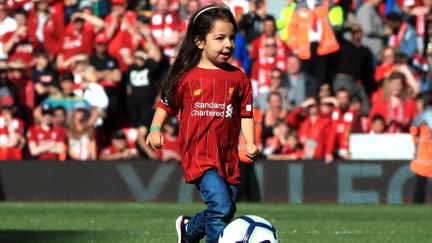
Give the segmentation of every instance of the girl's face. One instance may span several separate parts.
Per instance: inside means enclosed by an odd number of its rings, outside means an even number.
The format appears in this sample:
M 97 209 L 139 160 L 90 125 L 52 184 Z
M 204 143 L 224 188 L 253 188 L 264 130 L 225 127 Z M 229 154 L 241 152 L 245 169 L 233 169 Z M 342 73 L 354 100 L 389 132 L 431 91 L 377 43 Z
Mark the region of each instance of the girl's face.
M 215 67 L 219 67 L 227 62 L 231 56 L 234 50 L 235 44 L 235 36 L 234 27 L 232 23 L 226 20 L 216 20 L 213 27 L 210 32 L 206 35 L 205 40 L 198 40 L 197 45 L 202 51 L 200 65 L 212 68 Z

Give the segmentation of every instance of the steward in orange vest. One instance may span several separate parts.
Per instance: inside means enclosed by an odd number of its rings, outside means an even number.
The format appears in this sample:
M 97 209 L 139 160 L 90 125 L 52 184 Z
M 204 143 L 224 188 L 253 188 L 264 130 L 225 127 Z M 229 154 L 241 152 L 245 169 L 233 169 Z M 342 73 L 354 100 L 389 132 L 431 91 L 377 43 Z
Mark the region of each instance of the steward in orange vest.
M 427 124 L 423 124 L 418 127 L 412 126 L 410 129 L 410 133 L 414 136 L 414 140 L 416 147 L 416 153 L 413 160 L 411 161 L 410 168 L 415 174 L 426 177 L 432 177 L 432 133 L 430 129 Z
M 413 201 L 415 203 L 424 203 L 426 199 L 426 187 L 429 177 L 432 177 L 432 92 L 427 92 L 429 93 L 424 94 L 423 99 L 424 110 L 416 116 L 410 129 L 410 132 L 413 136 L 414 141 L 416 148 L 416 152 L 413 160 L 411 161 L 410 166 L 411 171 L 416 174 L 416 186 Z
M 288 29 L 290 34 L 287 42 L 288 46 L 297 54 L 300 59 L 307 60 L 311 58 L 311 42 L 309 34 L 310 30 L 321 34 L 317 49 L 317 54 L 321 56 L 329 54 L 339 50 L 340 46 L 336 39 L 328 19 L 329 7 L 329 0 L 324 0 L 324 3 L 311 9 L 307 5 L 297 4 L 296 9 L 292 16 Z

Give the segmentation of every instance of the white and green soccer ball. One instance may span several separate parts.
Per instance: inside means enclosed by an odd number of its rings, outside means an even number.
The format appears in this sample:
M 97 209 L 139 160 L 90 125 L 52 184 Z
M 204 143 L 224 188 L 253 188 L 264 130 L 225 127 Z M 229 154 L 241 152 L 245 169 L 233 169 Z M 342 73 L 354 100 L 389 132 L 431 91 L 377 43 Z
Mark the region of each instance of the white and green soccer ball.
M 279 243 L 279 237 L 276 228 L 270 223 L 266 220 L 261 217 L 253 215 L 245 215 L 237 218 L 230 222 L 224 229 L 219 238 L 219 243 Z

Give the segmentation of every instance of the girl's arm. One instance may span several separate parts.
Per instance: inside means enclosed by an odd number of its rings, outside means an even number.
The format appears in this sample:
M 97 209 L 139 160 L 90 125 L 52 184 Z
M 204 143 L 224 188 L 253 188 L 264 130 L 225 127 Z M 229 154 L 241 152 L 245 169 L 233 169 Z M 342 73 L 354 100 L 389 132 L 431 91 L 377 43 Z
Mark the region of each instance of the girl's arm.
M 254 118 L 242 118 L 241 121 L 241 125 L 242 133 L 245 139 L 246 143 L 246 155 L 249 159 L 253 160 L 258 154 L 259 151 L 257 146 L 255 143 L 255 123 L 253 119 Z
M 155 152 L 158 148 L 162 147 L 164 142 L 162 133 L 161 132 L 161 128 L 165 120 L 168 116 L 168 112 L 163 109 L 159 107 L 158 107 L 155 112 L 150 129 L 150 131 L 147 137 L 146 141 L 146 145 L 151 147 Z

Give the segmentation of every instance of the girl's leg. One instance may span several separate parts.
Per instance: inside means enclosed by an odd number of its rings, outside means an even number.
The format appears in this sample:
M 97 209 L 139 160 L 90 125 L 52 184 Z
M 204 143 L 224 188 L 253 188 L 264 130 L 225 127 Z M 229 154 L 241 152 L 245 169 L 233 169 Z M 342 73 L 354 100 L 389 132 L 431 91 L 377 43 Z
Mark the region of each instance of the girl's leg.
M 202 178 L 196 185 L 200 193 L 202 199 L 207 206 L 207 209 L 191 218 L 186 227 L 188 241 L 193 242 L 206 236 L 207 242 L 216 243 L 220 235 L 227 223 L 229 223 L 233 217 L 236 210 L 235 203 L 237 192 L 237 186 L 226 183 L 218 174 L 216 170 L 210 170 L 205 172 Z

